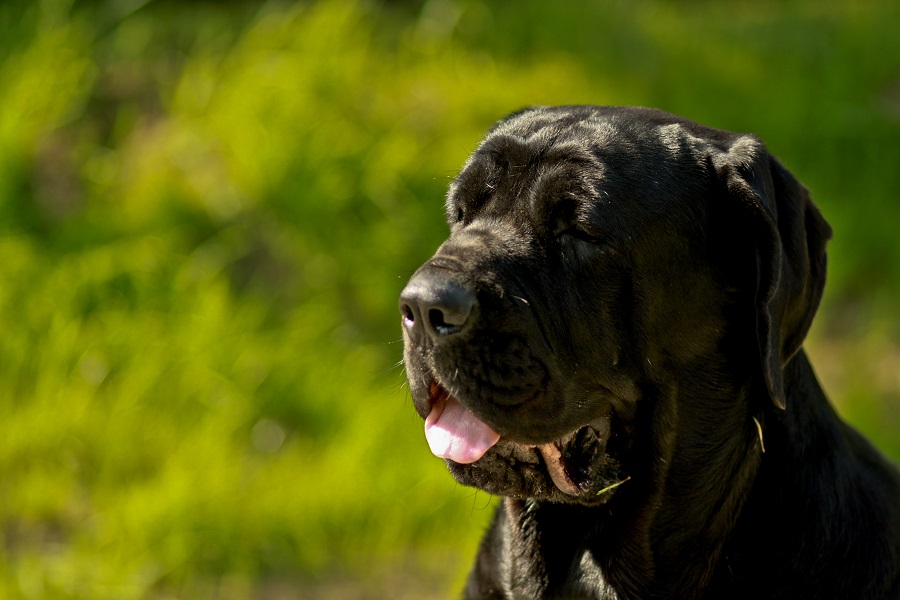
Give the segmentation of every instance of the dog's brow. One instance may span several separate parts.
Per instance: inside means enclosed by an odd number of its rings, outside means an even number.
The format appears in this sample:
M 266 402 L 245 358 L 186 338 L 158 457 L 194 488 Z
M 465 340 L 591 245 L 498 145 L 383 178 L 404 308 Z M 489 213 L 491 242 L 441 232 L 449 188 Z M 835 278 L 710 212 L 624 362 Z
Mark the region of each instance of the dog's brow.
M 582 200 L 599 195 L 595 185 L 600 177 L 600 169 L 596 160 L 588 160 L 582 157 L 576 157 L 566 156 L 564 160 L 559 160 L 547 163 L 538 175 L 535 184 L 536 193 L 533 201 L 536 205 L 534 209 L 539 212 L 551 211 L 557 214 L 560 210 L 574 213 Z
M 468 212 L 476 210 L 485 203 L 496 190 L 500 182 L 501 172 L 500 165 L 492 160 L 474 162 L 459 175 L 450 190 L 449 199 L 451 203 Z

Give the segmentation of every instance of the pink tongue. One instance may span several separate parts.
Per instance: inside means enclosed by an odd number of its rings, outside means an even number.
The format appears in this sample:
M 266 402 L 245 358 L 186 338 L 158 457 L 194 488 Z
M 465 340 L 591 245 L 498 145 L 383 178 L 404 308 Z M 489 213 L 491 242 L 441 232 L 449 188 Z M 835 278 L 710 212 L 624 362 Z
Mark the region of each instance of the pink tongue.
M 447 396 L 445 400 L 436 402 L 425 421 L 425 435 L 432 453 L 436 456 L 464 464 L 472 463 L 478 460 L 499 440 L 500 436 L 451 396 Z

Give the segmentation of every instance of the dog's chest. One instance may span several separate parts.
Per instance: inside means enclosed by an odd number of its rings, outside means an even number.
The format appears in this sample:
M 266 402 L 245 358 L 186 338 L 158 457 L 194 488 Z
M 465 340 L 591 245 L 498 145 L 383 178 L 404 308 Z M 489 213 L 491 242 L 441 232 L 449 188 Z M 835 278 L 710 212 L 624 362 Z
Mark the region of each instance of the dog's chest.
M 572 577 L 566 597 L 581 598 L 593 600 L 619 600 L 619 596 L 606 581 L 599 566 L 590 551 L 584 551 L 581 555 Z

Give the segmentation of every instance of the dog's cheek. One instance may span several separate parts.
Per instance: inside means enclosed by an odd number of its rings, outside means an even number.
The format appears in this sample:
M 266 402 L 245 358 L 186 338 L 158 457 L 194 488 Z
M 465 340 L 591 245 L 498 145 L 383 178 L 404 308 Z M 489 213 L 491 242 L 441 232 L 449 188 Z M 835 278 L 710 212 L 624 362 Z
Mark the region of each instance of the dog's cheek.
M 616 274 L 600 273 L 584 273 L 572 281 L 573 291 L 567 294 L 567 304 L 562 311 L 566 316 L 566 328 L 573 347 L 574 364 L 590 364 L 602 371 L 617 371 L 627 362 L 634 343 L 634 297 Z

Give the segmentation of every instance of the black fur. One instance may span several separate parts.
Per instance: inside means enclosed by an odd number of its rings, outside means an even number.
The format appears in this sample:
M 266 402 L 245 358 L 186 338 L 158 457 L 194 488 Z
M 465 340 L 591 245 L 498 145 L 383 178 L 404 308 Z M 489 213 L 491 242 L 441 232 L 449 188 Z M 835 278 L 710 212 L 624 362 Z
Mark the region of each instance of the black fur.
M 442 394 L 451 396 L 503 437 L 474 464 L 446 463 L 459 481 L 505 497 L 485 538 L 466 590 L 466 598 L 703 599 L 900 598 L 900 475 L 872 446 L 834 414 L 801 347 L 821 297 L 825 279 L 825 246 L 832 233 L 805 190 L 754 136 L 718 131 L 656 110 L 581 106 L 525 109 L 494 126 L 451 185 L 446 205 L 452 235 L 412 278 L 400 298 L 405 325 L 405 362 L 414 405 L 424 419 Z M 544 456 L 533 447 L 555 441 L 563 452 L 567 473 L 580 481 L 576 493 L 555 485 Z

